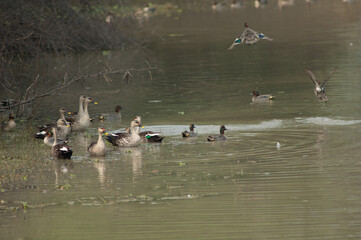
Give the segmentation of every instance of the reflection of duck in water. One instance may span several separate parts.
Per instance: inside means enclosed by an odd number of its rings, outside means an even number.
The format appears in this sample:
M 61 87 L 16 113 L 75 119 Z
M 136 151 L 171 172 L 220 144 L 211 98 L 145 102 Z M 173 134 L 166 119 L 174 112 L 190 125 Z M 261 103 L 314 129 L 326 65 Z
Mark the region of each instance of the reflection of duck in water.
M 321 102 L 326 102 L 328 101 L 328 97 L 326 96 L 325 89 L 325 85 L 328 79 L 330 79 L 335 72 L 337 70 L 333 70 L 322 84 L 322 86 L 320 80 L 316 80 L 315 76 L 312 72 L 312 71 L 306 68 L 305 70 L 308 75 L 314 83 L 314 93 L 317 99 Z
M 189 126 L 190 131 L 189 132 L 187 131 L 183 131 L 182 133 L 182 137 L 186 137 L 184 138 L 191 137 L 196 137 L 197 135 L 196 131 L 195 133 L 194 130 L 195 126 L 194 124 L 190 124 L 190 128 Z
M 211 142 L 212 140 L 212 142 L 215 141 L 222 141 L 227 140 L 227 138 L 225 134 L 224 135 L 225 130 L 229 130 L 223 125 L 221 125 L 220 128 L 220 135 L 210 136 L 207 137 L 207 140 Z
M 258 91 L 256 90 L 254 90 L 253 93 L 252 101 L 253 103 L 270 102 L 274 100 L 274 96 L 272 95 L 260 95 Z
M 241 35 L 237 37 L 230 47 L 228 48 L 229 50 L 233 49 L 234 46 L 240 44 L 246 44 L 250 45 L 254 44 L 260 40 L 267 40 L 272 41 L 274 40 L 266 36 L 262 33 L 257 32 L 249 28 L 249 27 L 248 23 L 245 23 L 244 26 L 246 28 L 244 31 Z
M 5 121 L 1 123 L 1 129 L 4 131 L 11 131 L 15 129 L 16 127 L 15 118 L 13 113 L 10 113 L 9 116 L 8 121 Z
M 69 174 L 73 168 L 73 161 L 68 159 L 64 160 L 65 159 L 57 159 L 53 161 L 54 172 L 55 176 L 55 185 L 57 188 L 61 188 L 65 186 L 65 184 L 59 184 L 60 180 L 60 176 L 63 175 Z
M 106 176 L 105 175 L 106 167 L 105 163 L 105 159 L 103 158 L 99 159 L 97 160 L 99 161 L 94 161 L 94 167 L 97 169 L 98 173 L 99 182 L 101 187 L 103 188 L 104 186 Z

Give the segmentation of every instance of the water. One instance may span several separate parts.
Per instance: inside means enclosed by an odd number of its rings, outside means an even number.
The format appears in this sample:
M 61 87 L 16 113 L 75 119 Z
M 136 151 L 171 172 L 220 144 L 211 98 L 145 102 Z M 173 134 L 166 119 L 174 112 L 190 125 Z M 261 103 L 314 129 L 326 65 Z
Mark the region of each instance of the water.
M 0 227 L 0 239 L 293 239 L 359 239 L 361 235 L 360 138 L 360 85 L 358 80 L 360 73 L 360 1 L 345 5 L 340 1 L 319 0 L 315 5 L 296 0 L 296 5 L 279 9 L 275 1 L 271 1 L 265 8 L 255 9 L 252 1 L 245 1 L 245 8 L 235 11 L 212 12 L 208 2 L 178 2 L 184 12 L 167 17 L 159 14 L 150 19 L 148 24 L 156 29 L 159 38 L 152 42 L 146 54 L 137 51 L 115 52 L 99 57 L 114 66 L 131 67 L 134 63 L 143 66 L 143 57 L 160 69 L 163 73 L 154 71 L 151 80 L 148 74 L 136 74 L 127 86 L 118 74 L 109 85 L 103 81 L 87 80 L 84 86 L 77 85 L 42 105 L 35 121 L 56 118 L 58 109 L 63 106 L 71 110 L 77 110 L 78 97 L 81 93 L 91 96 L 100 103 L 89 107 L 92 116 L 111 111 L 119 104 L 123 107 L 123 122 L 102 123 L 109 132 L 123 129 L 135 115 L 141 115 L 146 130 L 162 131 L 166 138 L 162 144 L 143 144 L 139 147 L 115 149 L 110 146 L 108 155 L 103 158 L 89 158 L 86 149 L 95 138 L 98 122 L 94 122 L 88 132 L 70 136 L 75 155 L 71 161 L 61 162 L 51 160 L 49 147 L 38 147 L 43 151 L 49 151 L 49 156 L 38 159 L 36 168 L 42 173 L 34 176 L 19 189 L 0 193 L 1 208 L 18 207 L 26 202 L 28 209 L 1 210 Z M 254 28 L 273 38 L 274 42 L 262 41 L 252 46 L 237 46 L 231 51 L 226 50 L 241 30 L 244 21 Z M 311 68 L 318 79 L 323 79 L 337 66 L 337 71 L 327 84 L 328 104 L 318 103 L 314 96 L 312 83 L 304 71 L 305 66 Z M 69 61 L 72 73 L 92 63 L 94 55 L 83 55 L 50 59 L 48 64 L 56 66 Z M 273 104 L 251 104 L 251 92 L 255 89 L 278 96 Z M 228 141 L 220 143 L 207 143 L 206 136 L 218 133 L 220 124 L 226 124 Z M 197 139 L 182 139 L 180 133 L 188 128 L 190 123 L 195 123 L 198 134 Z M 1 140 L 11 142 L 10 134 L 1 133 Z M 30 139 L 28 144 L 41 145 L 39 141 Z M 23 126 L 13 134 L 21 136 Z

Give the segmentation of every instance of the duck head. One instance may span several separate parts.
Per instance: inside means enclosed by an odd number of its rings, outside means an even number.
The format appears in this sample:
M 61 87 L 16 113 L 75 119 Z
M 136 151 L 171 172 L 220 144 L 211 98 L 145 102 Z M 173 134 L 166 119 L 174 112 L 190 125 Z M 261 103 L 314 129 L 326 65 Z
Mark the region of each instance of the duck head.
M 142 126 L 139 121 L 135 120 L 134 119 L 131 123 L 131 127 L 133 128 L 138 127 L 142 127 Z
M 115 112 L 118 113 L 119 113 L 120 110 L 122 110 L 122 107 L 119 105 L 118 104 L 115 108 Z
M 255 90 L 251 93 L 253 93 L 253 96 L 259 96 L 260 95 L 258 91 L 256 90 Z
M 62 114 L 66 113 L 66 109 L 64 108 L 60 108 L 59 112 Z
M 95 104 L 95 105 L 99 103 L 97 102 L 91 98 L 89 97 L 87 97 L 86 102 L 89 102 Z
M 70 127 L 70 126 L 67 122 L 62 119 L 58 119 L 57 124 L 59 126 L 63 126 Z
M 221 125 L 220 129 L 220 133 L 223 134 L 224 134 L 225 130 L 229 130 L 223 125 Z
M 194 124 L 190 124 L 190 130 L 193 131 L 195 127 L 195 125 Z
M 248 28 L 249 26 L 247 22 L 245 22 L 244 25 L 244 27 Z
M 105 133 L 103 134 L 108 135 L 108 133 L 107 133 L 105 128 L 101 127 L 99 127 L 98 130 L 99 133 Z
M 15 118 L 13 113 L 10 113 L 9 116 L 9 120 L 14 120 Z

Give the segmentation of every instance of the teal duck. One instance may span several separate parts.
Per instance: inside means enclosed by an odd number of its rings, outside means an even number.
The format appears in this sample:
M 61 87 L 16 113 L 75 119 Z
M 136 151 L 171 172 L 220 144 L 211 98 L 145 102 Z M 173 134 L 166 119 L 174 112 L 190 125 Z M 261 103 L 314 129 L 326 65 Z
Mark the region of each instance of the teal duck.
M 15 129 L 16 127 L 16 123 L 14 119 L 15 119 L 14 115 L 15 114 L 11 113 L 9 115 L 8 121 L 5 121 L 1 123 L 1 129 L 4 131 L 11 131 Z
M 242 3 L 240 2 L 235 1 L 237 0 L 232 0 L 230 6 L 231 9 L 238 9 L 242 7 Z
M 225 3 L 218 3 L 217 1 L 213 1 L 212 4 L 212 10 L 215 11 L 220 11 L 224 10 L 226 6 Z
M 254 90 L 253 93 L 252 102 L 254 103 L 269 102 L 273 101 L 275 97 L 272 95 L 260 95 L 258 91 L 256 90 Z
M 325 87 L 326 83 L 332 76 L 335 72 L 337 70 L 333 70 L 328 76 L 321 86 L 321 82 L 318 80 L 316 80 L 316 78 L 312 71 L 311 70 L 306 68 L 305 70 L 308 75 L 313 82 L 314 84 L 314 93 L 317 99 L 321 102 L 327 102 L 328 100 L 328 98 L 325 92 Z
M 98 130 L 98 141 L 96 142 L 92 142 L 88 148 L 88 151 L 90 155 L 97 156 L 105 156 L 107 151 L 107 149 L 104 141 L 102 136 L 103 132 L 105 135 L 109 135 L 103 127 L 99 127 Z
M 138 134 L 135 129 L 135 127 L 141 127 L 141 125 L 137 120 L 133 120 L 130 125 L 131 133 L 123 133 L 125 132 L 120 133 L 116 133 L 106 136 L 106 140 L 112 144 L 113 145 L 118 147 L 125 146 L 134 146 L 138 145 L 141 141 L 141 137 Z
M 52 129 L 52 130 L 54 137 L 54 142 L 52 148 L 52 155 L 57 159 L 70 159 L 72 155 L 73 151 L 71 147 L 70 147 L 66 144 L 58 144 L 57 139 L 57 133 L 55 128 Z
M 262 40 L 260 39 L 272 41 L 274 40 L 266 36 L 262 33 L 257 32 L 249 28 L 249 27 L 248 23 L 244 23 L 246 24 L 244 25 L 246 29 L 244 31 L 241 35 L 237 37 L 230 47 L 228 49 L 230 50 L 234 48 L 234 46 L 238 45 L 239 44 L 246 44 L 250 45 L 254 44 L 260 40 Z
M 255 8 L 264 7 L 268 2 L 268 0 L 255 0 L 254 2 Z
M 181 136 L 185 138 L 190 137 L 196 137 L 197 135 L 196 131 L 195 133 L 194 130 L 195 126 L 194 124 L 190 124 L 190 128 L 189 126 L 190 131 L 183 131 L 181 134 L 183 135 Z
M 120 110 L 122 110 L 122 107 L 119 105 L 118 104 L 115 108 L 115 112 L 113 113 L 105 113 L 100 115 L 99 118 L 100 121 L 107 121 L 112 122 L 117 121 L 121 121 L 121 114 Z
M 207 140 L 211 142 L 216 141 L 228 140 L 227 139 L 227 138 L 225 134 L 224 135 L 225 130 L 229 130 L 223 125 L 221 125 L 220 128 L 220 135 L 213 136 L 209 136 L 208 135 Z
M 149 143 L 156 142 L 162 142 L 164 138 L 165 137 L 160 135 L 162 134 L 160 132 L 146 131 L 141 132 L 140 129 L 140 127 L 138 127 L 137 130 L 138 135 L 140 136 L 143 142 L 151 142 Z M 134 119 L 137 120 L 140 124 L 141 122 L 141 118 L 142 117 L 138 116 Z M 142 127 L 144 128 L 143 125 Z

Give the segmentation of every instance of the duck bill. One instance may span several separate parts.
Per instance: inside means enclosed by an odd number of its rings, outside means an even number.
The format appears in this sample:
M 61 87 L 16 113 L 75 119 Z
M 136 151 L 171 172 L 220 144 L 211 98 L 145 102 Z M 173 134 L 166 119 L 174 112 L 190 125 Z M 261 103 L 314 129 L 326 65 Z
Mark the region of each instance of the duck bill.
M 99 103 L 93 100 L 91 103 L 95 104 L 95 105 Z

